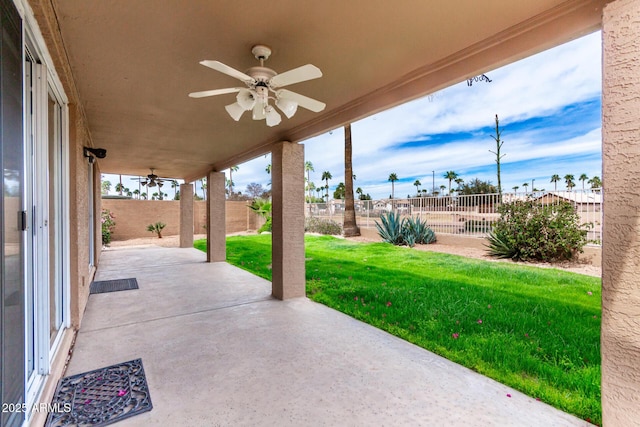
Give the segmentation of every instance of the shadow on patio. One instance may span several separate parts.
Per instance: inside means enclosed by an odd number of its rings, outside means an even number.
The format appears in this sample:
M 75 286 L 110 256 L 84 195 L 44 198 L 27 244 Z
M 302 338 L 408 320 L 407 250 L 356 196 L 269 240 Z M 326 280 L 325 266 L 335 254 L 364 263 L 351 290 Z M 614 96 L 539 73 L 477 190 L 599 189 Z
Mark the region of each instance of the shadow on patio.
M 587 423 L 393 336 L 304 298 L 282 301 L 271 298 L 271 283 L 225 263 L 206 263 L 204 254 L 196 250 L 149 247 L 113 249 L 103 252 L 96 281 L 136 277 L 141 289 L 91 295 L 66 376 L 142 357 L 154 407 L 151 411 L 120 422 L 121 426 L 171 425 L 177 426 L 248 425 L 344 425 L 579 426 Z

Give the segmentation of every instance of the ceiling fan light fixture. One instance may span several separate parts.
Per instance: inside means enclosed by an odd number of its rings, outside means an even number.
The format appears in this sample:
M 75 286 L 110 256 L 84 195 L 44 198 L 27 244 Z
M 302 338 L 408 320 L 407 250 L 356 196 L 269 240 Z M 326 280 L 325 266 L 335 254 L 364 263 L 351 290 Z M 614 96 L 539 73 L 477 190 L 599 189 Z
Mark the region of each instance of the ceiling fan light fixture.
M 225 108 L 228 113 L 235 121 L 239 121 L 242 115 L 246 110 L 237 102 L 234 103 L 226 106 L 225 107 Z
M 282 111 L 287 118 L 291 118 L 296 114 L 298 106 L 314 112 L 320 112 L 325 108 L 325 104 L 319 101 L 286 89 L 282 89 L 283 87 L 323 77 L 319 68 L 311 64 L 306 64 L 279 74 L 271 68 L 265 67 L 264 61 L 268 59 L 271 53 L 271 49 L 263 45 L 257 45 L 252 48 L 252 52 L 256 59 L 260 61 L 260 66 L 252 67 L 245 72 L 241 72 L 236 69 L 216 60 L 202 60 L 200 64 L 239 80 L 246 85 L 246 88 L 233 87 L 195 92 L 188 94 L 193 98 L 201 98 L 232 93 L 237 93 L 236 102 L 225 107 L 228 113 L 235 121 L 239 121 L 244 111 L 252 110 L 252 119 L 257 120 L 266 119 L 267 125 L 271 127 L 280 124 L 282 119 L 276 108 Z M 275 101 L 275 106 L 268 105 L 270 99 Z M 270 96 L 273 92 L 274 96 Z
M 289 119 L 294 116 L 298 108 L 298 104 L 294 101 L 289 99 L 283 98 L 278 98 L 275 103 L 276 105 Z
M 271 106 L 267 105 L 265 109 L 266 118 L 266 122 L 267 126 L 272 127 L 278 125 L 281 121 L 282 120 L 280 114 Z
M 260 103 L 257 103 L 253 109 L 252 114 L 253 121 L 254 120 L 262 120 L 266 118 L 264 104 Z
M 242 89 L 238 94 L 236 98 L 238 105 L 246 111 L 253 109 L 256 104 L 257 95 L 254 91 L 246 89 Z

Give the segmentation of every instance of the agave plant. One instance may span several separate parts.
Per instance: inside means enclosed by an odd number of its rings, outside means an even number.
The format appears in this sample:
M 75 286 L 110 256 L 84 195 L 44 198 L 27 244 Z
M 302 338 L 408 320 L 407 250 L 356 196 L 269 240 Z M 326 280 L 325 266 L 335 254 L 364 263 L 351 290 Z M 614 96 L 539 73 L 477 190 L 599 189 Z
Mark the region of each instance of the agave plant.
M 414 236 L 415 243 L 420 244 L 428 244 L 432 243 L 436 241 L 436 237 L 434 232 L 427 224 L 426 220 L 422 220 L 421 218 L 417 217 L 415 218 L 411 217 L 406 220 L 405 225 L 405 236 L 410 234 Z
M 505 259 L 505 258 L 518 259 L 519 257 L 519 252 L 516 247 L 512 244 L 505 238 L 498 233 L 491 231 L 487 237 L 488 244 L 487 246 L 489 255 L 492 256 Z
M 383 241 L 396 245 L 401 245 L 404 243 L 403 228 L 405 220 L 400 217 L 400 215 L 393 212 L 390 212 L 384 215 L 381 215 L 380 219 L 381 223 L 374 221 L 378 232 Z
M 412 247 L 416 244 L 428 244 L 436 241 L 435 233 L 428 226 L 426 222 L 419 218 L 403 218 L 398 214 L 391 212 L 380 217 L 381 223 L 375 222 L 378 233 L 384 241 L 396 245 L 406 245 Z

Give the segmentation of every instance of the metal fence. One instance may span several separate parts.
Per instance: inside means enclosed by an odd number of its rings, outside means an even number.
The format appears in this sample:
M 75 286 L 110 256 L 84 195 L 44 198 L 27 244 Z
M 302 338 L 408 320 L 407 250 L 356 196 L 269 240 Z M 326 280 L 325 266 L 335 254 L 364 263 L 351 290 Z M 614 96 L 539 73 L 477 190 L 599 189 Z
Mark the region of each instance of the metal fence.
M 433 197 L 422 197 L 403 199 L 355 200 L 356 221 L 360 227 L 375 228 L 375 222 L 382 215 L 389 212 L 395 212 L 401 215 L 419 217 L 426 220 L 435 233 L 439 233 L 478 237 L 485 237 L 500 215 L 497 210 L 501 203 L 507 203 L 519 200 L 534 200 L 544 205 L 555 204 L 564 201 L 572 204 L 579 216 L 581 222 L 588 230 L 588 238 L 591 244 L 599 245 L 601 241 L 602 217 L 602 189 L 584 190 L 526 193 L 515 193 L 441 196 Z M 332 200 L 327 203 L 311 203 L 306 205 L 306 215 L 331 220 L 342 223 L 344 211 L 344 200 Z

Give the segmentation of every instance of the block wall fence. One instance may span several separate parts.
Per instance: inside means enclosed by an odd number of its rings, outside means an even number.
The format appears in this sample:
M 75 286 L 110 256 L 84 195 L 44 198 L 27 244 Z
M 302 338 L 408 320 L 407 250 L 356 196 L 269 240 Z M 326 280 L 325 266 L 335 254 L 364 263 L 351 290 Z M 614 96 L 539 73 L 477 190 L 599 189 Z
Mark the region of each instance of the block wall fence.
M 159 222 L 166 224 L 162 235 L 180 235 L 180 201 L 163 201 L 124 199 L 116 199 L 102 198 L 102 209 L 107 209 L 114 215 L 116 224 L 112 239 L 116 241 L 145 237 L 153 237 L 152 233 L 146 230 L 147 225 Z M 225 207 L 226 221 L 226 234 L 256 230 L 263 224 L 264 220 L 247 207 L 248 201 L 226 201 Z M 194 201 L 194 234 L 206 234 L 206 201 Z

